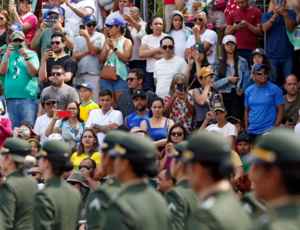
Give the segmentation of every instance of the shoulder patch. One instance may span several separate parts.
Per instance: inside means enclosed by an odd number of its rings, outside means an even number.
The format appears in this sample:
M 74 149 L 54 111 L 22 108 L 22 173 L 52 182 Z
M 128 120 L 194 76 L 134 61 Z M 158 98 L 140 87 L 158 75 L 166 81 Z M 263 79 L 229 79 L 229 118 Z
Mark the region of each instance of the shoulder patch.
M 99 199 L 98 198 L 94 198 L 96 199 L 93 199 L 89 206 L 89 208 L 90 210 L 95 209 L 96 211 L 100 211 L 101 209 L 101 204 Z
M 203 200 L 202 207 L 202 208 L 206 209 L 210 209 L 214 206 L 215 202 L 215 197 L 212 196 L 208 197 L 204 202 Z
M 171 202 L 168 206 L 168 210 L 174 212 L 178 211 L 177 210 L 177 209 L 174 203 Z

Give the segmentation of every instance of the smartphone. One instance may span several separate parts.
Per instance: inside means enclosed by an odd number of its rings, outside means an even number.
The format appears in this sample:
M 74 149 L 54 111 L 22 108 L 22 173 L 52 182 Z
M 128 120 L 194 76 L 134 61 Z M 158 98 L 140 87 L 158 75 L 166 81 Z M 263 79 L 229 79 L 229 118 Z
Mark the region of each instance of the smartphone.
M 289 116 L 287 122 L 292 123 L 293 123 L 293 119 L 290 117 Z
M 241 20 L 236 20 L 235 23 L 237 24 L 241 23 Z
M 85 28 L 86 30 L 85 25 L 79 25 L 79 29 L 81 29 L 85 30 Z
M 55 25 L 56 23 L 56 21 L 45 20 L 47 21 L 45 21 L 47 26 L 47 27 L 51 27 Z
M 47 47 L 46 48 L 51 50 L 52 52 L 52 45 L 47 45 Z
M 47 2 L 42 2 L 42 13 L 43 15 L 49 10 L 52 8 L 51 5 L 51 3 Z
M 24 129 L 19 129 L 21 130 L 17 133 L 22 134 L 29 134 L 29 129 L 27 128 L 22 128 Z
M 23 45 L 16 44 L 12 44 L 12 45 L 14 49 L 14 51 L 18 51 L 23 48 Z
M 277 4 L 278 6 L 282 6 L 283 5 L 283 1 L 281 0 L 277 0 Z
M 125 14 L 129 15 L 130 13 L 130 8 L 128 7 L 124 7 L 123 10 L 123 14 Z
M 61 118 L 66 118 L 71 117 L 71 111 L 58 111 L 58 117 Z
M 9 6 L 15 5 L 15 1 L 13 0 L 9 0 Z
M 192 46 L 191 49 L 192 51 L 196 51 L 197 49 L 197 47 L 196 46 Z
M 181 92 L 183 92 L 183 83 L 177 83 L 177 89 Z

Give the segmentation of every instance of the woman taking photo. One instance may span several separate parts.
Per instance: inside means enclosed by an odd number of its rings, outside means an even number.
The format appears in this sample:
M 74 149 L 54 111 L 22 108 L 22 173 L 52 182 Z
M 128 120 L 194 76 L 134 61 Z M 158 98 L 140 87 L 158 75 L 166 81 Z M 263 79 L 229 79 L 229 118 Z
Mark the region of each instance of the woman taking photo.
M 142 129 L 148 132 L 150 137 L 153 139 L 157 147 L 162 148 L 166 146 L 167 140 L 168 131 L 172 126 L 175 123 L 170 119 L 166 119 L 168 118 L 163 117 L 164 102 L 162 98 L 158 97 L 155 97 L 152 101 L 150 105 L 150 108 L 153 116 L 147 120 L 142 121 L 141 124 L 141 129 Z
M 112 21 L 106 24 L 106 27 L 109 27 L 109 35 L 110 37 L 106 39 L 106 44 L 103 48 L 99 57 L 99 63 L 105 63 L 107 62 L 106 66 L 114 66 L 116 69 L 116 75 L 118 76 L 118 80 L 114 81 L 102 79 L 100 84 L 102 89 L 107 89 L 113 92 L 113 108 L 117 105 L 118 98 L 121 93 L 128 88 L 127 82 L 128 74 L 128 64 L 131 58 L 133 49 L 133 44 L 132 39 L 130 34 L 130 30 L 125 27 L 125 23 L 122 19 L 114 18 Z
M 35 139 L 37 135 L 36 134 L 34 131 L 34 127 L 32 123 L 28 120 L 24 120 L 20 122 L 19 127 L 15 127 L 13 131 L 13 136 L 14 138 L 18 137 L 23 139 L 27 141 L 30 139 Z
M 179 123 L 183 125 L 188 133 L 191 133 L 193 129 L 192 122 L 194 116 L 195 118 L 196 112 L 195 108 L 193 105 L 192 93 L 188 91 L 188 87 L 186 79 L 184 74 L 178 73 L 174 75 L 174 76 L 170 85 L 170 90 L 168 95 L 164 97 L 164 104 L 165 106 L 163 112 L 165 116 L 171 118 L 175 123 Z
M 55 111 L 54 115 L 46 130 L 46 136 L 48 137 L 53 133 L 60 133 L 64 141 L 68 142 L 72 148 L 78 148 L 80 141 L 80 139 L 84 130 L 85 125 L 84 121 L 80 118 L 79 111 L 80 111 L 78 103 L 74 101 L 70 101 L 66 104 L 65 109 L 67 111 L 71 111 L 71 117 L 67 118 L 63 118 L 60 120 L 58 116 L 58 111 Z
M 223 96 L 224 104 L 227 111 L 227 116 L 232 116 L 238 119 L 243 120 L 244 108 L 244 97 L 242 87 L 242 83 L 245 73 L 249 71 L 247 61 L 243 58 L 238 55 L 236 41 L 235 37 L 231 35 L 228 35 L 223 38 L 222 53 L 222 57 L 220 60 L 216 60 L 212 67 L 215 74 L 213 87 L 217 90 L 221 91 Z
M 154 66 L 157 60 L 158 60 L 164 57 L 163 56 L 161 49 L 160 51 L 160 40 L 167 35 L 163 33 L 164 24 L 163 23 L 163 19 L 159 16 L 154 16 L 148 21 L 146 29 L 147 36 L 146 34 L 142 39 L 142 44 L 140 48 L 139 54 L 140 58 L 146 58 L 146 64 L 147 62 L 145 77 L 145 82 L 146 86 L 150 87 L 154 92 L 155 90 L 154 78 L 153 76 L 154 70 Z
M 13 5 L 9 6 L 9 11 L 14 17 L 15 22 L 16 22 L 22 25 L 24 34 L 25 34 L 25 44 L 29 49 L 30 47 L 30 43 L 33 38 L 38 27 L 38 21 L 37 17 L 33 14 L 31 12 L 32 1 L 30 0 L 21 0 L 20 3 L 20 8 L 21 16 L 20 18 L 15 5 Z
M 0 49 L 3 45 L 7 44 L 7 39 L 8 33 L 7 33 L 10 26 L 10 19 L 7 11 L 5 10 L 0 10 Z

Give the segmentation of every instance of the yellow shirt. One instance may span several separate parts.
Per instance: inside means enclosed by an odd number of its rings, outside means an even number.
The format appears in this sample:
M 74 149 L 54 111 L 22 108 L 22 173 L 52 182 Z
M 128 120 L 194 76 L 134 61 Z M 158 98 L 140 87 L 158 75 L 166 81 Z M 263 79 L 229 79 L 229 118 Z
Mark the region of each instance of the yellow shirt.
M 243 166 L 242 162 L 238 154 L 233 149 L 231 152 L 231 160 L 233 164 L 234 169 L 235 168 L 241 166 Z
M 100 109 L 99 105 L 97 105 L 92 99 L 91 101 L 85 104 L 81 103 L 80 106 L 80 117 L 86 122 L 87 122 L 90 111 L 90 110 L 99 109 Z
M 81 162 L 81 161 L 87 158 L 88 158 L 88 154 L 81 154 L 79 157 L 77 152 L 76 152 L 72 154 L 71 159 L 71 163 L 72 161 L 74 165 L 74 169 L 73 170 L 79 171 L 78 165 L 79 166 Z M 103 155 L 99 152 L 94 152 L 90 158 L 91 159 L 95 161 L 97 165 L 98 164 L 101 164 L 101 155 Z

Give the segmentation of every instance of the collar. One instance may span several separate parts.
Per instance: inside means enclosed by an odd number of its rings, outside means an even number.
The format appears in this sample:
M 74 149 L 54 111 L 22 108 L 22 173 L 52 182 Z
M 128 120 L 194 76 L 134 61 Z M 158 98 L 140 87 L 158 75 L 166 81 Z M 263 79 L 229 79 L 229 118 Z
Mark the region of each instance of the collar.
M 189 186 L 188 184 L 188 180 L 189 179 L 185 178 L 179 181 L 177 181 L 176 186 L 181 186 L 185 187 L 186 185 Z
M 104 115 L 108 115 L 112 112 L 113 108 L 112 106 L 109 111 L 105 114 L 103 113 L 102 109 L 100 109 L 102 114 Z
M 14 177 L 25 176 L 25 173 L 24 172 L 20 170 L 17 170 L 13 172 L 6 176 L 6 180 L 7 179 L 11 177 Z
M 72 5 L 72 3 L 76 4 L 82 1 L 83 1 L 85 0 L 81 0 L 77 2 L 76 2 L 73 0 L 71 0 L 70 2 Z
M 212 194 L 217 192 L 228 191 L 232 190 L 232 187 L 229 181 L 225 180 L 221 180 L 223 181 L 220 181 L 207 188 L 203 189 L 205 190 L 200 191 L 200 199 L 203 200 Z
M 299 195 L 297 196 L 285 196 L 281 197 L 269 202 L 266 202 L 266 206 L 269 208 L 273 208 L 272 209 L 281 207 L 291 203 L 298 202 L 299 200 Z
M 54 177 L 50 179 L 48 179 L 45 183 L 45 185 L 46 187 L 51 186 L 58 186 L 63 183 L 65 183 L 65 182 L 62 177 Z
M 93 104 L 93 100 L 89 101 L 89 102 L 85 104 L 81 103 L 81 106 L 84 107 L 85 107 L 91 104 L 92 102 Z
M 125 183 L 125 186 L 128 187 L 134 186 L 140 184 L 146 184 L 148 183 L 148 179 L 146 178 L 137 178 L 139 179 L 135 179 L 127 183 Z
M 21 19 L 24 19 L 32 14 L 33 13 L 30 12 L 26 13 L 26 14 L 21 16 Z
M 54 55 L 53 55 L 52 59 L 53 57 L 54 61 L 56 61 L 60 58 L 61 58 L 67 55 L 64 51 L 62 54 L 58 56 Z

